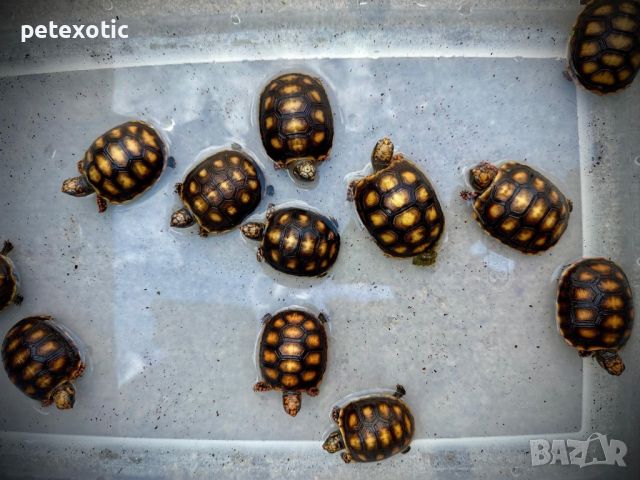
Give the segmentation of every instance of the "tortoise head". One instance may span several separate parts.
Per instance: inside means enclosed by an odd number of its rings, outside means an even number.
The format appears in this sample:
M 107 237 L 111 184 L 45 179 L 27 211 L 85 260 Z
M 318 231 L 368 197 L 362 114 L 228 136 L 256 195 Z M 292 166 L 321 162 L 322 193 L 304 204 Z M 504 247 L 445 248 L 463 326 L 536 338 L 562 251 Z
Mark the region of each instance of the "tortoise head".
M 284 392 L 283 395 L 283 407 L 286 413 L 294 417 L 296 416 L 299 411 L 301 407 L 301 396 L 300 392 Z
M 314 160 L 311 158 L 301 158 L 296 161 L 293 168 L 293 172 L 296 177 L 302 180 L 311 182 L 311 181 L 315 180 L 316 174 L 316 168 Z
M 73 385 L 69 382 L 65 382 L 57 387 L 54 391 L 52 396 L 55 404 L 58 409 L 70 409 L 74 407 L 75 401 L 75 389 Z
M 373 167 L 376 172 L 381 170 L 387 167 L 391 162 L 393 158 L 394 146 L 390 139 L 385 137 L 377 142 L 372 152 L 371 157 L 371 162 Z
M 258 222 L 250 222 L 241 226 L 240 230 L 244 236 L 250 239 L 255 240 L 260 240 L 264 237 L 265 224 Z
M 339 430 L 336 430 L 329 435 L 323 444 L 323 449 L 330 453 L 335 453 L 345 448 L 342 436 Z
M 79 175 L 81 176 L 65 179 L 62 185 L 61 192 L 77 197 L 83 197 L 95 192 L 93 188 L 89 183 L 84 175 Z
M 498 168 L 488 162 L 481 162 L 470 170 L 469 175 L 469 179 L 472 187 L 477 191 L 483 191 L 489 187 L 495 178 L 498 172 Z

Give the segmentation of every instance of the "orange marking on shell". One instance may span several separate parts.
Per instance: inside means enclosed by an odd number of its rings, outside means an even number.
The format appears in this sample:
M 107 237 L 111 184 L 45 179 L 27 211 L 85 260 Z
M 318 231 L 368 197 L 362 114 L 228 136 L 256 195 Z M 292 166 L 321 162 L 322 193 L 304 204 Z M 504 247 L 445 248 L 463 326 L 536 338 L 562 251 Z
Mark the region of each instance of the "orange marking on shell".
M 616 82 L 613 74 L 607 71 L 603 71 L 596 73 L 591 76 L 591 80 L 595 83 L 606 85 L 612 85 Z
M 521 184 L 524 184 L 528 182 L 529 178 L 529 173 L 524 170 L 520 170 L 512 174 L 512 179 Z
M 598 70 L 599 66 L 597 62 L 586 62 L 580 67 L 583 73 L 588 75 Z
M 157 149 L 159 148 L 158 142 L 156 140 L 156 136 L 152 134 L 145 128 L 143 128 L 141 133 L 141 137 L 144 143 L 148 146 L 150 146 Z
M 280 93 L 284 95 L 288 95 L 298 93 L 301 91 L 301 87 L 298 85 L 293 84 L 295 85 L 286 85 L 280 88 Z
M 313 113 L 313 118 L 319 123 L 323 123 L 325 122 L 325 118 L 323 110 L 319 109 L 315 109 Z
M 586 270 L 583 270 L 579 272 L 577 276 L 578 280 L 583 281 L 588 281 L 586 282 L 593 280 L 596 276 L 590 272 Z
M 495 188 L 494 194 L 494 198 L 498 201 L 502 202 L 506 202 L 514 193 L 516 186 L 509 182 L 503 182 Z
M 320 340 L 320 336 L 316 334 L 311 334 L 306 338 L 305 342 L 309 348 L 319 348 L 321 344 Z
M 22 369 L 22 376 L 23 380 L 28 381 L 30 380 L 37 374 L 42 370 L 43 366 L 41 363 L 32 361 Z
M 425 227 L 421 226 L 415 229 L 414 229 L 407 233 L 405 237 L 408 243 L 414 244 L 422 241 L 427 235 L 427 231 Z
M 423 185 L 417 188 L 415 192 L 416 198 L 417 201 L 421 203 L 426 203 L 427 202 L 429 198 L 429 194 L 425 186 Z
M 606 36 L 606 43 L 609 47 L 614 49 L 626 51 L 630 50 L 633 46 L 633 37 L 627 35 L 614 33 Z
M 292 325 L 285 327 L 282 332 L 284 338 L 297 339 L 304 337 L 304 332 L 300 327 Z
M 618 343 L 620 339 L 620 335 L 615 333 L 606 333 L 601 336 L 600 339 L 603 343 L 610 346 Z
M 601 303 L 601 307 L 602 307 L 608 310 L 619 310 L 623 308 L 625 304 L 624 300 L 620 296 L 616 295 L 607 295 Z
M 602 63 L 608 66 L 614 67 L 618 67 L 624 64 L 624 57 L 618 54 L 614 53 L 607 53 L 602 55 L 601 59 Z M 587 73 L 592 73 L 590 72 L 584 72 Z
M 358 426 L 359 422 L 359 420 L 357 414 L 353 413 L 351 413 L 348 418 L 347 423 L 350 429 L 354 429 Z
M 611 292 L 619 290 L 621 286 L 620 283 L 614 280 L 610 279 L 602 279 L 598 284 L 599 288 L 602 290 L 606 292 Z
M 491 204 L 487 210 L 487 213 L 489 217 L 492 221 L 496 220 L 501 217 L 504 213 L 504 209 L 503 205 L 496 203 L 492 204 Z
M 621 315 L 617 314 L 609 315 L 602 320 L 601 325 L 604 329 L 605 328 L 613 330 L 617 330 L 624 327 L 625 323 L 624 319 Z
M 604 24 L 602 22 L 596 21 L 592 21 L 587 24 L 585 28 L 585 35 L 592 36 L 598 35 L 602 34 L 605 30 Z
M 358 435 L 353 434 L 355 435 L 350 436 L 349 439 L 349 446 L 354 450 L 358 451 L 362 449 L 362 445 L 358 436 Z
M 378 181 L 378 186 L 382 192 L 386 192 L 396 187 L 399 181 L 393 175 L 385 174 L 386 175 L 381 175 Z
M 301 374 L 302 381 L 309 382 L 313 380 L 317 377 L 317 372 L 315 371 L 306 371 Z
M 517 219 L 510 217 L 508 217 L 501 223 L 500 228 L 503 232 L 509 233 L 513 231 L 519 225 L 519 221 Z
M 280 363 L 279 367 L 282 372 L 291 373 L 295 373 L 299 372 L 302 368 L 299 362 L 295 360 L 285 360 Z
M 64 368 L 67 364 L 67 360 L 65 356 L 60 356 L 48 363 L 48 368 L 51 372 L 55 372 L 60 370 Z
M 611 5 L 603 5 L 594 10 L 591 14 L 594 16 L 606 16 L 610 15 L 613 11 L 613 9 Z
M 130 175 L 125 172 L 121 172 L 117 175 L 116 180 L 121 187 L 125 189 L 130 189 L 135 186 L 136 182 L 135 181 Z
M 371 431 L 367 430 L 366 430 L 363 435 L 364 439 L 365 447 L 367 450 L 372 451 L 376 449 L 377 447 L 377 441 L 376 437 Z
M 297 376 L 289 374 L 286 374 L 282 376 L 281 382 L 284 386 L 288 388 L 292 388 L 297 386 L 299 382 Z
M 307 146 L 307 142 L 305 138 L 293 138 L 286 141 L 289 149 L 296 153 L 300 154 L 306 150 Z
M 265 343 L 275 346 L 279 343 L 279 336 L 277 332 L 271 331 L 269 332 L 268 332 L 265 338 Z
M 112 175 L 112 165 L 110 161 L 102 154 L 96 154 L 95 159 L 95 163 L 97 167 L 103 175 L 108 177 Z
M 317 90 L 312 90 L 308 92 L 308 93 L 311 99 L 315 102 L 321 102 L 322 98 L 320 94 Z
M 276 380 L 279 376 L 279 372 L 275 369 L 271 368 L 264 368 L 263 371 L 264 375 L 268 378 L 272 380 Z
M 308 354 L 305 359 L 305 363 L 308 365 L 319 365 L 321 362 L 321 358 L 322 360 L 321 354 L 317 352 L 313 352 L 313 353 Z
M 156 153 L 150 150 L 146 150 L 144 154 L 144 159 L 149 162 L 149 163 L 154 164 L 158 161 L 159 157 Z
M 403 189 L 395 192 L 389 195 L 384 197 L 384 204 L 389 210 L 394 211 L 398 210 L 409 204 L 410 200 L 409 193 L 407 190 Z
M 53 380 L 51 376 L 49 375 L 41 375 L 35 382 L 36 386 L 41 389 L 43 389 L 47 388 L 51 385 Z
M 404 432 L 401 424 L 396 422 L 392 425 L 392 427 L 393 433 L 396 439 L 399 440 L 403 438 Z
M 529 206 L 533 198 L 533 193 L 530 189 L 522 188 L 518 193 L 512 200 L 510 208 L 513 212 L 519 214 L 524 212 Z
M 11 364 L 14 368 L 18 367 L 24 363 L 31 357 L 31 353 L 30 353 L 28 348 L 23 348 L 22 350 L 18 350 L 13 356 L 11 360 Z
M 603 263 L 593 263 L 589 265 L 591 269 L 601 274 L 608 275 L 611 273 L 611 269 L 610 265 Z
M 123 142 L 126 149 L 132 156 L 137 157 L 142 154 L 142 147 L 138 141 L 134 138 L 128 136 L 124 138 Z
M 304 348 L 301 344 L 292 342 L 284 342 L 279 348 L 280 353 L 285 356 L 300 356 L 304 352 Z
M 317 144 L 319 144 L 324 141 L 324 140 L 326 136 L 324 132 L 320 131 L 321 132 L 315 132 L 312 136 L 313 142 Z
M 277 229 L 271 229 L 267 234 L 267 239 L 274 245 L 278 245 L 280 241 L 281 234 L 281 230 Z
M 270 350 L 265 349 L 263 352 L 263 362 L 268 363 L 274 363 L 277 361 L 277 357 L 276 353 Z
M 576 321 L 581 322 L 591 322 L 595 321 L 596 316 L 592 309 L 586 308 L 577 308 L 575 311 L 575 315 Z
M 143 163 L 139 161 L 135 161 L 137 162 L 133 162 L 132 167 L 131 167 L 134 174 L 136 175 L 140 178 L 145 178 L 150 172 L 149 168 Z
M 127 152 L 117 143 L 110 143 L 107 148 L 107 151 L 112 161 L 117 165 L 122 168 L 127 167 L 130 158 Z
M 289 134 L 294 133 L 292 134 L 304 132 L 308 127 L 306 122 L 303 118 L 295 117 L 288 120 L 283 123 L 282 129 Z

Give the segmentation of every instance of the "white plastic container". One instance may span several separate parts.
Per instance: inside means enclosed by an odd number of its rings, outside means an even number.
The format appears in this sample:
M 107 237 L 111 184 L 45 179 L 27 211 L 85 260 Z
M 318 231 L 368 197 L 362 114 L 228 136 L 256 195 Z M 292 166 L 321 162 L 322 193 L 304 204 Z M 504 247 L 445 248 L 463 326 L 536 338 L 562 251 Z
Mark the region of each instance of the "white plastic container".
M 0 374 L 0 471 L 5 477 L 144 478 L 477 478 L 638 478 L 638 413 L 633 395 L 640 378 L 640 338 L 635 331 L 622 353 L 628 370 L 616 379 L 563 343 L 555 329 L 555 276 L 563 265 L 580 256 L 604 255 L 623 266 L 637 295 L 640 290 L 640 109 L 640 82 L 617 95 L 598 98 L 563 78 L 567 38 L 580 7 L 577 1 L 363 2 L 272 4 L 149 1 L 138 4 L 106 0 L 90 7 L 44 2 L 1 6 L 0 55 L 0 235 L 16 244 L 12 257 L 21 275 L 24 304 L 1 312 L 0 334 L 26 315 L 49 313 L 85 342 L 91 368 L 77 383 L 77 404 L 71 412 L 37 408 Z M 169 228 L 170 213 L 181 205 L 173 190 L 203 149 L 235 143 L 256 154 L 275 193 L 264 198 L 259 214 L 270 204 L 299 199 L 338 220 L 343 244 L 337 264 L 324 279 L 288 278 L 255 262 L 255 245 L 243 241 L 239 231 L 205 239 Z M 447 222 L 436 266 L 423 268 L 384 257 L 358 221 L 354 206 L 346 201 L 347 175 L 366 166 L 376 140 L 386 135 L 427 173 L 438 193 Z M 463 171 L 478 161 L 524 160 L 549 175 L 575 204 L 569 227 L 558 245 L 543 255 L 525 256 L 484 234 L 457 193 L 465 187 Z M 260 143 L 255 106 L 262 86 L 271 77 L 287 69 L 309 71 L 323 78 L 333 103 L 335 135 L 331 159 L 320 167 L 317 186 L 302 189 L 283 171 L 275 172 Z M 99 214 L 92 199 L 75 199 L 59 192 L 62 180 L 75 174 L 76 163 L 95 136 L 129 118 L 143 118 L 163 130 L 177 163 L 140 201 Z M 254 347 L 263 314 L 294 304 L 313 306 L 331 318 L 328 368 L 318 398 L 305 397 L 302 411 L 293 419 L 282 411 L 280 395 L 255 395 Z M 345 464 L 320 448 L 332 405 L 350 392 L 403 383 L 417 422 L 412 451 L 379 464 Z M 530 439 L 586 439 L 596 431 L 627 443 L 626 466 L 531 466 Z M 98 22 L 116 17 L 129 26 L 129 38 L 116 40 L 36 40 L 20 43 L 20 24 Z

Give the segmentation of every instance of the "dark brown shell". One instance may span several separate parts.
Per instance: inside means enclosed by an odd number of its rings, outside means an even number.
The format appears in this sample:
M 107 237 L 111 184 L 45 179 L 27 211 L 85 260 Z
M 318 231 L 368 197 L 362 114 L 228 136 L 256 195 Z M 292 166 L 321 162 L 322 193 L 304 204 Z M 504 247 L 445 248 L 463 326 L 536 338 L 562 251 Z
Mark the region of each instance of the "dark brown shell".
M 222 232 L 230 229 L 241 223 L 248 215 L 252 213 L 261 201 L 264 178 L 261 169 L 250 156 L 242 152 L 233 150 L 222 150 L 203 160 L 188 173 L 181 188 L 181 198 L 200 226 L 207 232 Z
M 586 352 L 607 349 L 617 349 L 625 344 L 631 333 L 634 315 L 632 294 L 628 280 L 622 269 L 612 261 L 602 258 L 588 258 L 576 262 L 564 270 L 558 286 L 557 307 L 557 325 L 560 333 L 568 344 Z
M 325 160 L 331 150 L 333 138 L 333 119 L 330 104 L 322 83 L 317 79 L 305 74 L 289 73 L 273 79 L 266 87 L 260 96 L 259 117 L 260 133 L 265 150 L 271 159 L 281 166 L 285 166 L 295 159 L 309 157 L 319 161 Z
M 164 143 L 153 127 L 141 121 L 131 121 L 113 128 L 96 139 L 86 152 L 82 164 L 83 173 L 98 195 L 115 204 L 123 203 L 131 200 L 141 194 L 153 185 L 161 175 L 167 162 L 165 147 Z
M 340 238 L 336 223 L 331 219 L 313 211 L 295 208 L 282 208 L 274 211 L 271 217 L 267 219 L 267 224 L 261 244 L 260 251 L 266 262 L 270 264 L 276 270 L 289 274 L 300 276 L 318 276 L 327 272 L 337 259 L 340 247 Z
M 18 283 L 13 264 L 9 258 L 3 255 L 0 255 L 0 311 L 13 302 L 17 294 Z
M 382 460 L 405 450 L 411 443 L 415 430 L 415 425 L 413 415 L 406 403 L 392 395 L 372 395 L 351 402 L 342 407 L 339 412 L 338 423 L 343 439 L 346 450 L 352 455 L 354 461 L 361 462 L 370 462 Z
M 69 335 L 48 316 L 39 316 L 24 318 L 11 328 L 5 337 L 2 347 L 2 356 L 5 370 L 11 381 L 24 393 L 31 398 L 39 400 L 46 404 L 50 403 L 52 391 L 59 385 L 76 378 L 82 374 L 84 366 L 77 347 Z
M 412 257 L 433 248 L 443 232 L 445 220 L 441 207 L 435 192 L 427 177 L 411 162 L 397 155 L 388 167 L 355 182 L 354 199 L 359 217 L 380 248 L 387 254 L 396 257 Z
M 327 337 L 324 324 L 320 319 L 303 310 L 297 309 L 288 309 L 276 314 L 265 322 L 260 339 L 259 356 L 258 360 L 261 374 L 265 382 L 275 389 L 287 391 L 304 391 L 316 387 L 320 384 L 326 367 L 327 355 Z
M 589 90 L 602 94 L 615 92 L 626 87 L 632 82 L 640 67 L 640 3 L 636 0 L 594 0 L 588 3 L 578 18 L 570 40 L 569 64 L 573 73 L 582 85 Z
M 571 204 L 562 193 L 550 180 L 529 166 L 513 162 L 508 162 L 499 167 L 499 171 L 491 185 L 476 198 L 473 205 L 475 218 L 487 232 L 502 242 L 525 253 L 539 253 L 555 245 L 567 228 L 571 210 Z

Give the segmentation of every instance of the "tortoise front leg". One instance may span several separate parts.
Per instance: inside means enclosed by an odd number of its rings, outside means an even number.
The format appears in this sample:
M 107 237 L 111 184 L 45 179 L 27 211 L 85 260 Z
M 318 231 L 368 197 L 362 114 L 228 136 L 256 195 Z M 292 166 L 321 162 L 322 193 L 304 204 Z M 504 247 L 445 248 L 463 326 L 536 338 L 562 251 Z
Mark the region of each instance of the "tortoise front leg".
M 308 395 L 314 397 L 319 395 L 319 388 L 315 387 L 314 387 L 307 389 L 306 392 Z
M 353 458 L 351 454 L 346 452 L 343 452 L 341 455 L 342 460 L 346 463 L 350 463 L 351 462 Z
M 15 305 L 19 305 L 23 303 L 24 297 L 21 295 L 16 293 L 15 297 L 13 298 L 13 302 Z

